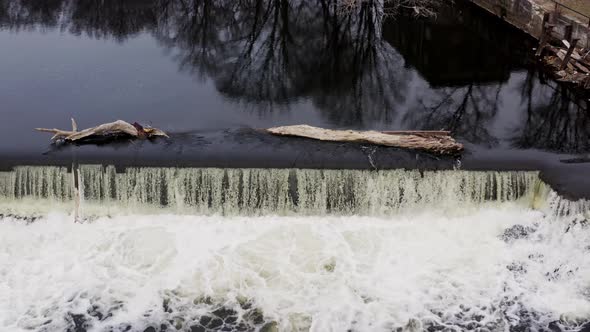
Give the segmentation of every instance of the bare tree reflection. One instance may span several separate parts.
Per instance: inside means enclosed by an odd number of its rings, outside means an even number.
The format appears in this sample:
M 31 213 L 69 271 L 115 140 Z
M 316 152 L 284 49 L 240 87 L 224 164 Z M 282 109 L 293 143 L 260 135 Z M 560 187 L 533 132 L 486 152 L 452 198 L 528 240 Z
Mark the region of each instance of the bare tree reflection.
M 590 152 L 590 113 L 587 101 L 577 96 L 575 92 L 564 86 L 552 83 L 544 84 L 535 79 L 536 72 L 529 71 L 521 87 L 522 102 L 526 104 L 526 117 L 521 129 L 513 139 L 514 145 L 520 148 L 534 148 L 573 153 Z M 538 92 L 542 92 L 545 98 L 538 98 Z
M 381 24 L 383 17 L 383 9 L 379 1 L 367 1 L 360 6 L 358 12 L 349 13 L 343 20 L 333 19 L 325 20 L 332 23 L 329 30 L 329 42 L 325 44 L 325 50 L 322 63 L 322 74 L 314 91 L 314 101 L 324 112 L 331 122 L 347 126 L 355 126 L 364 125 L 368 122 L 379 122 L 384 123 L 393 122 L 396 105 L 403 102 L 409 80 L 407 79 L 408 73 L 403 67 L 403 59 L 390 45 L 381 38 Z
M 232 36 L 236 37 L 230 47 L 226 64 L 215 78 L 219 91 L 229 96 L 247 102 L 252 101 L 266 103 L 271 109 L 274 104 L 281 104 L 302 95 L 302 88 L 297 80 L 298 70 L 297 66 L 305 61 L 304 52 L 311 51 L 301 40 L 301 30 L 305 28 L 298 25 L 311 23 L 305 3 L 296 7 L 290 0 L 256 0 L 245 2 L 244 7 L 238 9 L 244 16 Z
M 72 12 L 68 14 L 70 18 L 61 28 L 75 35 L 85 34 L 93 38 L 110 38 L 121 41 L 134 36 L 143 31 L 153 29 L 156 25 L 156 20 L 157 14 L 155 10 L 152 6 L 146 6 L 144 0 L 89 0 L 87 1 L 78 1 L 70 2 L 69 10 Z
M 356 12 L 338 13 L 338 0 L 295 1 L 283 0 L 253 0 L 236 2 L 208 1 L 179 2 L 161 0 L 158 5 L 163 8 L 156 36 L 174 55 L 183 68 L 213 79 L 220 92 L 238 102 L 255 104 L 258 110 L 271 111 L 297 100 L 309 99 L 318 106 L 330 121 L 345 125 L 361 125 L 366 121 L 386 121 L 391 119 L 394 105 L 403 99 L 405 87 L 401 58 L 394 49 L 381 39 L 382 8 L 379 1 L 365 1 Z
M 8 0 L 0 2 L 0 17 L 2 21 L 2 25 L 16 31 L 23 29 L 52 29 L 56 28 L 76 35 L 85 34 L 90 37 L 97 38 L 111 38 L 121 41 L 130 37 L 144 30 L 148 30 L 154 27 L 156 23 L 156 13 L 152 6 L 146 6 L 146 1 L 138 0 L 128 0 L 124 1 L 114 0 L 34 0 Z
M 157 27 L 154 32 L 156 39 L 167 49 L 175 52 L 173 56 L 180 65 L 181 69 L 193 73 L 202 78 L 217 74 L 224 64 L 220 61 L 226 56 L 226 49 L 231 41 L 231 33 L 235 26 L 237 18 L 234 11 L 237 2 L 229 0 L 225 1 L 209 0 L 188 0 L 184 1 L 170 0 L 158 0 L 155 5 L 159 14 Z
M 30 0 L 13 0 L 9 1 L 2 1 L 0 13 L 4 12 L 2 23 L 1 25 L 16 31 L 32 28 L 39 23 L 42 27 L 55 27 L 59 22 L 66 4 L 65 0 L 48 0 L 44 1 Z
M 399 21 L 388 26 L 391 42 L 406 55 L 407 61 L 382 37 L 383 11 L 381 0 L 366 0 L 352 11 L 340 12 L 337 0 L 85 0 L 0 0 L 0 26 L 15 31 L 23 29 L 56 29 L 78 35 L 122 41 L 145 32 L 152 35 L 182 69 L 199 78 L 212 81 L 220 93 L 232 101 L 250 105 L 261 113 L 286 109 L 295 101 L 305 101 L 313 104 L 321 116 L 334 126 L 364 127 L 393 125 L 411 129 L 444 129 L 469 142 L 493 146 L 506 138 L 491 130 L 500 113 L 503 98 L 514 98 L 514 92 L 507 88 L 507 82 L 513 79 L 521 99 L 522 118 L 514 125 L 509 143 L 517 147 L 581 152 L 590 150 L 590 118 L 587 105 L 575 98 L 568 90 L 549 82 L 545 84 L 534 72 L 512 75 L 514 68 L 522 68 L 523 55 L 514 50 L 520 38 L 500 38 L 490 24 L 480 24 L 479 18 L 458 7 L 449 8 L 443 21 Z M 438 57 L 441 43 L 447 43 L 444 34 L 455 33 L 454 62 Z M 406 68 L 411 59 L 420 59 L 413 66 L 430 81 L 439 80 L 431 87 L 413 70 Z M 484 51 L 465 55 L 463 45 L 488 45 Z M 453 15 L 458 15 L 462 32 L 457 32 Z M 499 62 L 497 54 L 517 54 Z M 482 62 L 489 65 L 485 71 L 480 68 Z M 400 116 L 401 108 L 410 109 Z
M 491 122 L 496 116 L 498 112 L 502 84 L 479 86 L 472 83 L 464 87 L 454 88 L 444 88 L 435 90 L 433 94 L 422 98 L 419 108 L 415 108 L 404 117 L 404 121 L 414 127 L 427 130 L 449 130 L 455 136 L 470 142 L 493 146 L 497 144 L 498 139 L 489 132 Z

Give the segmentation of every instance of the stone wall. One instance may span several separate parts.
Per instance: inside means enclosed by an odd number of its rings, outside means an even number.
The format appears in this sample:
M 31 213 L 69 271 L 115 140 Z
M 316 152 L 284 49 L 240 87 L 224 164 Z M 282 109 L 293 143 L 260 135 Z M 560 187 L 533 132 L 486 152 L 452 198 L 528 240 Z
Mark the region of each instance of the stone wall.
M 468 0 L 481 7 L 536 38 L 540 37 L 542 31 L 543 17 L 545 13 L 550 13 L 551 17 L 551 22 L 555 25 L 554 32 L 556 37 L 563 38 L 566 30 L 566 26 L 571 24 L 573 27 L 573 33 L 571 37 L 581 39 L 578 45 L 585 46 L 590 46 L 590 30 L 588 26 L 588 22 L 582 22 L 564 11 L 557 13 L 553 12 L 554 7 L 550 1 L 542 0 Z

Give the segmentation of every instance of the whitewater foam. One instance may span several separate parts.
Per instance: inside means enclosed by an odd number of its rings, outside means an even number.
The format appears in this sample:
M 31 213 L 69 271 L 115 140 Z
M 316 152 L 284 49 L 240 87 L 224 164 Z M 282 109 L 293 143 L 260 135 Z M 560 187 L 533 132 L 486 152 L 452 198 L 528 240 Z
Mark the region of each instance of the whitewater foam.
M 30 329 L 41 331 L 65 330 L 82 320 L 89 331 L 122 330 L 130 325 L 135 331 L 165 323 L 187 329 L 220 306 L 244 313 L 240 304 L 245 299 L 263 313 L 264 320 L 277 322 L 280 331 L 390 331 L 413 322 L 417 327 L 442 326 L 458 329 L 476 326 L 499 332 L 520 324 L 544 326 L 554 321 L 576 325 L 590 317 L 590 227 L 579 222 L 543 218 L 542 213 L 514 206 L 481 209 L 473 214 L 450 217 L 434 212 L 424 212 L 385 218 L 363 217 L 207 217 L 164 215 L 133 215 L 102 218 L 88 224 L 74 224 L 66 214 L 54 213 L 30 225 L 5 218 L 0 224 L 0 331 L 16 331 Z M 507 242 L 501 236 L 515 224 L 533 230 Z
M 418 331 L 429 329 L 500 331 L 529 328 L 533 331 L 557 326 L 564 331 L 574 331 L 590 318 L 590 230 L 588 201 L 569 202 L 541 182 L 536 172 L 390 171 L 131 168 L 119 174 L 112 167 L 86 166 L 79 168 L 83 224 L 73 223 L 74 175 L 63 167 L 20 167 L 11 172 L 0 172 L 0 331 L 142 331 L 149 329 L 256 331 L 275 324 L 280 331 Z

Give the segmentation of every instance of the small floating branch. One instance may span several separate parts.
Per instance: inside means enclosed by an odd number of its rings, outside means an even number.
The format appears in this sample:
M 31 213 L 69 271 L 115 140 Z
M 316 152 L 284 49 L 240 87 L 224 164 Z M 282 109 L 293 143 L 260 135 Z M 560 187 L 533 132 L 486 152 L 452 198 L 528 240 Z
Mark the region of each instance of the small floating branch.
M 295 125 L 293 126 L 285 126 L 266 129 L 266 132 L 276 135 L 283 136 L 293 136 L 314 139 L 322 141 L 343 142 L 350 142 L 365 143 L 407 149 L 423 150 L 432 153 L 446 155 L 456 155 L 461 153 L 464 149 L 463 145 L 451 137 L 448 131 L 364 131 L 346 130 L 334 130 L 315 127 L 307 125 Z
M 94 139 L 98 138 L 107 139 L 114 139 L 122 136 L 137 139 L 142 139 L 156 137 L 169 137 L 166 133 L 156 128 L 144 127 L 137 123 L 131 124 L 127 122 L 120 120 L 110 123 L 102 124 L 98 126 L 78 131 L 76 121 L 72 118 L 72 130 L 70 131 L 57 129 L 37 128 L 36 131 L 53 133 L 55 135 L 52 138 L 53 141 L 59 140 L 63 140 L 66 142 L 80 142 L 89 139 Z

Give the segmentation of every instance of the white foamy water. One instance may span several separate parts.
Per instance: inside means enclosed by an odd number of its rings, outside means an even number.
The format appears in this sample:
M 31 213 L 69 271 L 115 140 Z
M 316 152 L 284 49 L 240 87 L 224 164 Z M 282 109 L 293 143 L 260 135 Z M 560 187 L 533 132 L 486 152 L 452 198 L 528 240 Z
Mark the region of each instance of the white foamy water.
M 73 317 L 84 314 L 85 328 L 91 331 L 115 330 L 131 325 L 133 331 L 170 322 L 187 331 L 203 315 L 222 305 L 243 316 L 247 313 L 239 304 L 247 300 L 262 313 L 266 322 L 276 321 L 280 331 L 390 331 L 409 324 L 418 330 L 434 325 L 462 330 L 469 326 L 486 328 L 490 331 L 505 331 L 518 324 L 545 326 L 556 319 L 576 325 L 590 317 L 590 228 L 566 219 L 545 219 L 542 213 L 516 205 L 504 204 L 457 216 L 431 212 L 417 212 L 384 218 L 362 217 L 240 217 L 157 215 L 132 215 L 100 218 L 91 223 L 74 224 L 66 214 L 51 214 L 29 225 L 6 218 L 0 222 L 0 331 L 63 331 L 75 325 Z M 524 238 L 513 237 L 503 240 L 501 235 L 514 224 L 530 228 Z
M 10 172 L 0 172 L 0 331 L 170 331 L 277 331 L 363 331 L 475 330 L 484 331 L 538 330 L 559 327 L 564 331 L 574 331 L 590 319 L 590 225 L 583 214 L 590 210 L 590 202 L 563 200 L 531 172 L 401 171 L 130 168 L 118 173 L 113 167 L 81 166 L 78 177 L 63 167 L 19 167 Z M 80 215 L 83 224 L 73 223 L 74 206 Z M 75 199 L 79 187 L 82 201 Z

